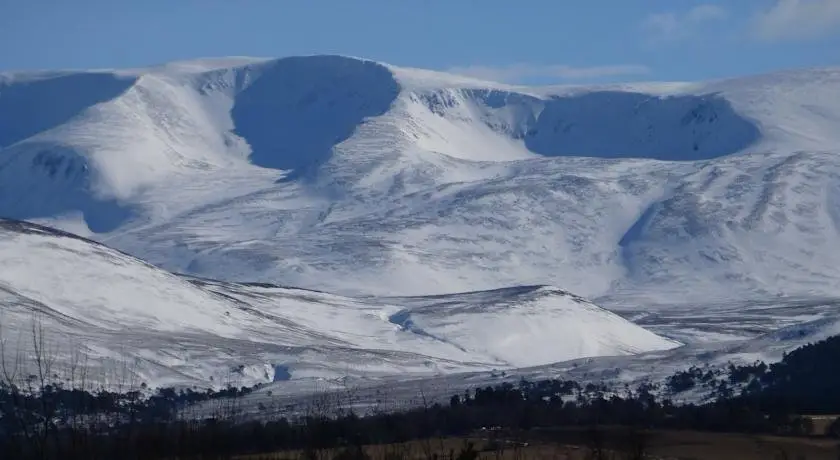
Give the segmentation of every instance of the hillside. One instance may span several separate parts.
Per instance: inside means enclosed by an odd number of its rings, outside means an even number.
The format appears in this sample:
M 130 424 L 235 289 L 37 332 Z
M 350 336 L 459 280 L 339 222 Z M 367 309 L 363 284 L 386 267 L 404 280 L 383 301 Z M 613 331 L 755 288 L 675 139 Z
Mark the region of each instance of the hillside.
M 125 359 L 113 346 L 142 350 L 143 377 L 158 382 L 204 381 L 232 367 L 248 381 L 327 376 L 406 376 L 544 365 L 586 356 L 623 355 L 689 344 L 664 360 L 654 353 L 633 360 L 604 358 L 589 369 L 627 365 L 631 373 L 669 372 L 673 365 L 708 356 L 720 359 L 780 353 L 825 327 L 837 302 L 840 259 L 838 252 L 840 68 L 807 69 L 708 82 L 530 88 L 506 85 L 341 56 L 311 56 L 276 59 L 237 58 L 183 62 L 141 69 L 0 74 L 0 216 L 50 225 L 107 246 L 73 238 L 34 242 L 31 230 L 3 242 L 4 286 L 4 303 L 19 330 L 35 309 L 49 312 L 50 328 L 89 343 L 88 354 Z
M 706 301 L 710 291 L 719 299 L 760 299 L 776 296 L 836 295 L 837 189 L 836 123 L 840 116 L 840 70 L 814 69 L 704 83 L 531 88 L 509 86 L 340 56 L 312 56 L 269 60 L 241 59 L 191 62 L 121 71 L 9 74 L 0 79 L 0 215 L 50 224 L 102 241 L 172 271 L 226 280 L 271 282 L 350 294 L 421 295 L 535 284 L 557 285 L 621 308 L 619 298 L 665 305 Z
M 177 276 L 154 267 L 138 259 L 74 235 L 18 221 L 0 220 L 0 306 L 0 331 L 8 364 L 18 351 L 31 354 L 33 325 L 42 326 L 49 352 L 56 360 L 56 373 L 61 374 L 74 363 L 90 363 L 89 376 L 98 380 L 146 382 L 151 385 L 184 384 L 248 384 L 319 378 L 437 375 L 470 370 L 517 367 L 589 356 L 620 355 L 675 347 L 680 344 L 657 336 L 578 297 L 556 289 L 534 287 L 424 299 L 355 299 L 312 291 L 271 286 L 232 284 Z M 445 324 L 428 321 L 445 305 L 459 305 L 460 314 L 445 316 L 458 322 Z M 494 340 L 481 340 L 477 330 L 493 336 Z M 408 317 L 424 329 L 408 326 Z M 566 330 L 561 337 L 551 331 Z
M 711 285 L 721 298 L 752 299 L 778 295 L 835 295 L 838 260 L 831 248 L 836 240 L 836 122 L 840 113 L 837 69 L 815 69 L 705 83 L 541 88 L 513 87 L 335 55 L 267 60 L 203 61 L 113 72 L 9 74 L 0 79 L 0 189 L 0 215 L 38 221 L 89 236 L 173 271 L 226 280 L 271 282 L 352 294 L 411 295 L 493 289 L 508 285 L 551 284 L 615 304 L 618 297 L 665 304 L 705 300 Z M 56 94 L 74 94 L 55 107 Z

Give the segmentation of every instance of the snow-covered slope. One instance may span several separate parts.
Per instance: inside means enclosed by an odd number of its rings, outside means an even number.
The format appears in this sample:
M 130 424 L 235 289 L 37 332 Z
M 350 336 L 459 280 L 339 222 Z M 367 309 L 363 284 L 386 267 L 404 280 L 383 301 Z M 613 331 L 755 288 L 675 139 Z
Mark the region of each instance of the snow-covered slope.
M 629 329 L 625 319 L 604 310 L 577 296 L 555 288 L 540 286 L 521 287 L 459 294 L 396 299 L 390 301 L 408 307 L 391 315 L 389 320 L 406 331 L 444 341 L 462 349 L 479 350 L 503 362 L 513 363 L 517 367 L 531 366 L 541 363 L 563 361 L 585 357 L 634 354 L 653 349 L 663 349 L 662 338 L 640 328 Z
M 228 382 L 232 376 L 246 383 L 318 377 L 374 377 L 384 375 L 428 375 L 470 370 L 518 367 L 586 356 L 619 355 L 676 347 L 678 343 L 660 337 L 568 293 L 555 289 L 534 287 L 424 299 L 355 299 L 316 292 L 270 286 L 233 284 L 176 276 L 102 245 L 66 233 L 18 221 L 0 220 L 0 324 L 7 354 L 30 345 L 33 324 L 40 324 L 61 365 L 69 365 L 75 355 L 92 357 L 88 362 L 107 371 L 91 371 L 90 378 L 106 376 L 121 365 L 132 371 L 132 377 L 152 384 Z M 408 326 L 408 317 L 420 323 L 438 320 L 424 331 Z M 441 324 L 440 310 L 453 308 L 461 312 L 445 315 L 457 323 Z M 565 329 L 563 336 L 550 333 Z
M 581 384 L 594 383 L 620 395 L 643 384 L 658 384 L 654 391 L 675 402 L 703 402 L 715 397 L 719 380 L 728 380 L 727 368 L 731 364 L 750 365 L 759 360 L 769 363 L 778 361 L 787 353 L 802 346 L 840 333 L 840 319 L 837 314 L 840 300 L 830 299 L 781 300 L 775 302 L 740 304 L 738 310 L 716 307 L 701 311 L 670 310 L 648 314 L 638 319 L 648 327 L 685 334 L 688 338 L 695 329 L 705 329 L 699 336 L 704 340 L 676 348 L 624 356 L 607 356 L 573 360 L 545 365 L 502 371 L 497 370 L 461 373 L 433 377 L 407 378 L 403 376 L 392 376 L 377 380 L 352 379 L 322 382 L 319 392 L 333 391 L 334 407 L 347 410 L 348 405 L 359 411 L 381 410 L 383 399 L 396 407 L 438 403 L 445 404 L 453 394 L 508 382 L 516 385 L 524 379 L 533 382 L 546 379 L 573 380 Z M 266 408 L 304 411 L 311 406 L 312 387 L 298 380 L 263 387 L 242 399 L 240 409 L 259 417 Z M 667 386 L 668 377 L 694 366 L 721 374 L 717 381 L 675 394 Z
M 753 298 L 771 295 L 834 295 L 840 257 L 835 255 L 839 163 L 834 150 L 840 141 L 840 70 L 814 69 L 712 82 L 540 88 L 515 87 L 341 56 L 311 56 L 272 60 L 244 59 L 198 61 L 120 71 L 8 74 L 0 78 L 0 215 L 40 221 L 95 238 L 170 270 L 219 279 L 271 282 L 352 294 L 413 295 L 493 289 L 509 285 L 552 284 L 613 303 L 618 296 L 668 304 L 707 298 L 710 285 L 721 298 Z
M 840 293 L 840 255 L 837 251 L 840 208 L 840 68 L 810 69 L 708 82 L 534 88 L 511 86 L 340 56 L 307 56 L 272 60 L 242 58 L 175 63 L 145 69 L 0 75 L 0 216 L 32 220 L 86 236 L 172 272 L 232 282 L 263 282 L 325 291 L 316 303 L 333 305 L 327 310 L 302 309 L 287 319 L 317 338 L 277 345 L 292 347 L 322 343 L 323 334 L 350 350 L 382 350 L 426 356 L 387 360 L 388 372 L 432 360 L 434 369 L 532 364 L 582 354 L 639 351 L 660 339 L 623 330 L 547 352 L 553 325 L 533 320 L 538 314 L 583 332 L 592 324 L 627 324 L 589 305 L 577 304 L 555 290 L 548 298 L 565 298 L 563 306 L 545 314 L 544 291 L 500 290 L 510 286 L 550 285 L 579 294 L 631 319 L 667 318 L 651 328 L 690 343 L 758 334 L 735 314 L 758 302 L 768 306 L 759 332 L 790 323 L 771 309 L 802 320 L 786 306 L 793 299 L 836 298 Z M 289 291 L 185 279 L 157 270 L 153 278 L 163 292 L 178 291 L 186 307 L 145 310 L 125 303 L 101 308 L 125 309 L 130 320 L 169 337 L 181 326 L 233 342 L 277 334 L 246 312 L 228 322 L 215 320 L 232 299 L 259 299 L 261 312 L 299 301 Z M 122 313 L 101 317 L 74 313 L 74 318 L 103 330 L 122 323 Z M 35 279 L 16 279 L 15 296 L 31 296 L 45 288 Z M 339 329 L 318 319 L 322 314 L 362 325 Z M 487 290 L 438 302 L 427 295 Z M 109 297 L 94 293 L 70 300 L 88 305 Z M 486 327 L 509 335 L 489 344 Z M 711 313 L 729 322 L 708 328 Z M 319 348 L 312 364 L 334 352 Z M 255 357 L 259 366 L 285 360 Z M 220 303 L 200 308 L 207 296 Z M 349 340 L 357 334 L 381 339 Z

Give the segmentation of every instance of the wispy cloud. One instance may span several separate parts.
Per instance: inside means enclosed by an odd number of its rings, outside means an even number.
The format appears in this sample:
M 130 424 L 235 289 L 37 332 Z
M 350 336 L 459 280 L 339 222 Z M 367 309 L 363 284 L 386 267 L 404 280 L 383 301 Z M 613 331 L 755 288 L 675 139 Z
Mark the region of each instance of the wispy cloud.
M 751 31 L 754 38 L 765 41 L 813 40 L 840 33 L 840 0 L 777 0 L 770 8 L 759 12 L 752 18 Z
M 642 65 L 616 65 L 585 67 L 579 67 L 563 65 L 540 65 L 519 63 L 506 66 L 486 66 L 478 65 L 449 68 L 446 72 L 487 80 L 510 83 L 515 83 L 530 79 L 582 80 L 637 75 L 642 75 L 650 73 L 650 69 Z
M 698 33 L 705 25 L 726 20 L 729 16 L 728 11 L 718 6 L 709 4 L 702 4 L 683 12 L 664 12 L 651 14 L 642 23 L 643 29 L 647 32 L 649 40 L 656 43 L 664 43 L 680 41 L 691 37 Z

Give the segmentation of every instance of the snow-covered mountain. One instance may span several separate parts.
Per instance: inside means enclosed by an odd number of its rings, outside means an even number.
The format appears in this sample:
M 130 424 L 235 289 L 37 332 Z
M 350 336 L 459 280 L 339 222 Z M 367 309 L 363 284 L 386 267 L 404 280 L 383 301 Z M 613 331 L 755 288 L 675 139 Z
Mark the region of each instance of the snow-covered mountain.
M 493 289 L 510 285 L 552 284 L 588 297 L 631 295 L 661 303 L 707 300 L 710 293 L 727 299 L 773 295 L 836 294 L 840 257 L 837 252 L 838 135 L 840 69 L 814 69 L 704 83 L 535 88 L 514 87 L 345 57 L 313 56 L 274 60 L 238 59 L 200 61 L 121 71 L 8 74 L 0 78 L 0 215 L 46 223 L 99 240 L 169 270 L 224 280 L 269 282 L 350 294 L 413 295 Z
M 758 331 L 734 323 L 747 304 L 789 305 L 795 299 L 832 298 L 840 294 L 840 255 L 837 251 L 840 208 L 840 68 L 811 69 L 709 82 L 532 88 L 506 85 L 341 56 L 312 56 L 277 59 L 238 58 L 185 62 L 140 69 L 0 74 L 0 216 L 37 222 L 84 236 L 150 262 L 141 280 L 135 272 L 116 277 L 163 296 L 158 307 L 142 309 L 138 299 L 157 297 L 141 291 L 128 302 L 102 293 L 71 301 L 74 320 L 107 332 L 128 324 L 159 332 L 163 343 L 206 343 L 209 336 L 225 338 L 228 349 L 201 352 L 226 364 L 239 360 L 254 342 L 312 349 L 282 353 L 307 356 L 292 374 L 301 375 L 328 360 L 371 363 L 358 353 L 409 353 L 383 362 L 381 371 L 533 365 L 577 356 L 656 349 L 666 342 L 565 293 L 580 295 L 634 320 L 681 318 L 642 325 L 688 342 L 757 335 Z M 14 299 L 46 292 L 45 282 L 24 276 L 5 280 Z M 160 365 L 200 380 L 198 360 L 173 365 Z M 549 347 L 555 330 L 594 334 Z M 288 365 L 269 348 L 249 366 Z M 112 272 L 109 265 L 100 266 L 67 273 L 92 279 Z M 27 256 L 19 266 L 57 267 L 66 262 Z M 332 292 L 325 294 L 230 283 L 259 282 Z M 710 314 L 727 319 L 725 334 L 706 328 Z M 769 312 L 760 332 L 788 322 Z M 281 303 L 284 320 L 294 324 L 284 330 L 274 322 Z M 84 312 L 83 305 L 97 303 L 107 314 Z M 349 322 L 339 328 L 319 314 Z M 441 300 L 428 296 L 472 291 Z M 240 300 L 255 310 L 232 309 Z M 545 285 L 560 288 L 510 288 Z
M 563 290 L 537 286 L 425 298 L 381 299 L 355 299 L 313 291 L 264 285 L 233 284 L 173 275 L 128 255 L 74 235 L 23 222 L 0 220 L 0 306 L 0 333 L 7 355 L 31 348 L 33 327 L 44 334 L 50 353 L 62 367 L 83 358 L 98 369 L 89 371 L 91 378 L 116 378 L 115 370 L 129 369 L 131 378 L 157 385 L 238 381 L 249 384 L 290 379 L 430 375 L 486 369 L 529 366 L 588 356 L 621 355 L 676 347 L 680 344 L 656 335 Z

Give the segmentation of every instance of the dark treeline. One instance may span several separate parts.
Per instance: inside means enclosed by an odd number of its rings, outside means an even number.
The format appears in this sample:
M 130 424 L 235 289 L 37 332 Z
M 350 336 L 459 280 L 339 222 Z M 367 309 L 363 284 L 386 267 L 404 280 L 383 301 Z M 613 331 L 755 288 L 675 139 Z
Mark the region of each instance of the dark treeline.
M 762 362 L 741 366 L 729 365 L 725 372 L 695 366 L 672 375 L 665 384 L 672 395 L 700 387 L 707 387 L 716 399 L 730 399 L 740 404 L 749 405 L 765 413 L 840 414 L 840 367 L 836 363 L 840 362 L 840 335 L 819 342 L 803 346 L 785 355 L 781 361 L 768 365 Z
M 744 398 L 754 402 L 764 409 L 778 408 L 780 410 L 797 411 L 801 413 L 822 414 L 840 414 L 840 349 L 840 336 L 835 336 L 819 343 L 806 345 L 787 354 L 782 361 L 772 364 L 763 371 L 760 367 L 754 374 L 759 383 L 748 386 Z
M 483 429 L 524 431 L 536 428 L 622 426 L 638 429 L 676 429 L 790 435 L 812 435 L 813 426 L 806 413 L 840 413 L 840 368 L 833 365 L 840 357 L 840 336 L 798 349 L 772 365 L 731 366 L 727 375 L 729 393 L 739 388 L 738 394 L 705 404 L 675 404 L 658 396 L 658 388 L 647 386 L 613 395 L 603 386 L 558 380 L 501 384 L 453 395 L 446 404 L 430 404 L 399 412 L 383 412 L 358 415 L 347 409 L 341 417 L 328 416 L 326 412 L 309 411 L 302 417 L 264 421 L 238 421 L 231 417 L 234 402 L 250 390 L 232 388 L 219 392 L 174 391 L 166 388 L 148 397 L 139 392 L 114 393 L 103 391 L 95 393 L 46 384 L 34 391 L 6 383 L 0 386 L 0 458 L 31 459 L 101 459 L 228 458 L 238 455 L 297 450 L 306 458 L 314 458 L 314 452 L 337 447 L 352 458 L 361 458 L 361 445 L 398 443 L 412 440 L 464 436 Z M 226 401 L 211 418 L 200 418 L 189 410 L 197 403 L 211 400 Z M 704 381 L 707 373 L 690 370 L 678 374 L 667 382 L 669 388 L 676 382 L 685 387 L 688 381 Z M 840 423 L 834 422 L 828 433 L 840 437 Z
M 214 448 L 215 431 L 229 429 L 226 423 L 214 423 L 212 419 L 224 419 L 235 411 L 235 405 L 238 399 L 252 392 L 253 388 L 239 388 L 229 387 L 218 391 L 210 389 L 200 392 L 188 389 L 178 391 L 165 387 L 150 395 L 145 389 L 120 392 L 101 390 L 94 391 L 77 388 L 66 388 L 63 383 L 46 383 L 37 374 L 25 377 L 23 385 L 0 381 L 0 459 L 101 458 L 162 458 L 177 451 L 173 442 L 185 444 L 176 446 L 179 452 L 204 452 L 200 449 Z M 189 408 L 206 401 L 217 401 L 212 418 L 199 423 L 178 421 L 192 416 Z M 117 453 L 130 448 L 139 450 L 137 457 Z M 167 439 L 171 440 L 158 450 L 158 444 Z M 172 438 L 176 434 L 182 438 L 176 441 Z M 210 436 L 206 440 L 195 436 Z

